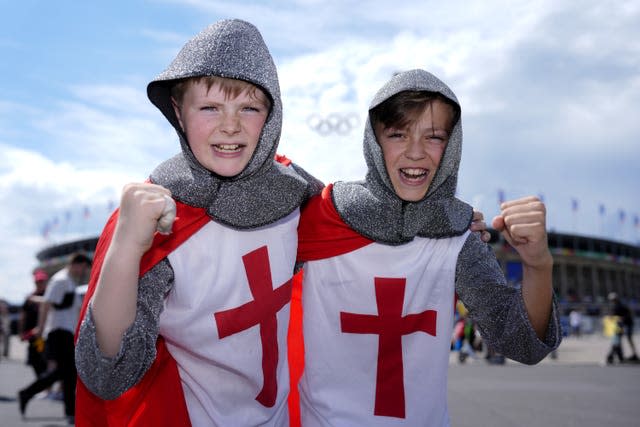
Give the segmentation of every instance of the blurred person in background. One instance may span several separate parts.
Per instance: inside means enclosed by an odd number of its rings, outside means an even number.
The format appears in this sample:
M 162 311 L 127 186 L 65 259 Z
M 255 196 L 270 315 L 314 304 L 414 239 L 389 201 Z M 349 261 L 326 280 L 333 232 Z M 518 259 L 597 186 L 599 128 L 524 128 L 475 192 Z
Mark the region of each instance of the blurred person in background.
M 638 357 L 633 339 L 634 320 L 632 311 L 630 310 L 628 306 L 623 303 L 617 293 L 612 292 L 607 296 L 612 306 L 612 314 L 620 318 L 624 329 L 623 333 L 626 338 L 631 350 L 632 356 L 626 360 L 637 362 L 640 361 Z
M 36 269 L 33 274 L 35 288 L 31 294 L 27 296 L 22 306 L 18 325 L 18 329 L 21 339 L 29 343 L 26 363 L 32 367 L 37 378 L 46 371 L 47 365 L 44 355 L 44 339 L 37 332 L 38 320 L 41 302 L 42 304 L 44 300 L 44 295 L 49 276 L 43 269 Z
M 573 309 L 569 314 L 569 320 L 571 335 L 579 338 L 581 334 L 582 320 L 582 314 L 580 309 Z
M 8 303 L 4 300 L 0 298 L 0 346 L 2 349 L 1 353 L 0 353 L 2 357 L 7 358 L 9 354 L 9 339 L 11 334 L 10 327 L 9 307 Z
M 75 423 L 75 392 L 76 374 L 74 354 L 74 334 L 82 301 L 76 288 L 84 283 L 91 266 L 91 258 L 81 253 L 76 253 L 71 256 L 67 266 L 54 275 L 46 288 L 40 308 L 38 324 L 34 331 L 35 336 L 45 337 L 45 352 L 48 366 L 47 371 L 27 387 L 19 391 L 18 396 L 20 413 L 24 416 L 27 404 L 38 393 L 50 387 L 58 380 L 62 380 L 63 384 L 64 406 L 65 414 L 70 424 Z

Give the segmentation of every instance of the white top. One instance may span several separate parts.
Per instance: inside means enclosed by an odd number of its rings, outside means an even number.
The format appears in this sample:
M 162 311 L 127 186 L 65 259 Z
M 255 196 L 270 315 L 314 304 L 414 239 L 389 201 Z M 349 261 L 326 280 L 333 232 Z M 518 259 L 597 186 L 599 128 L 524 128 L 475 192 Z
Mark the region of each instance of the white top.
M 453 318 L 455 273 L 458 254 L 467 238 L 468 232 L 461 236 L 445 239 L 430 239 L 417 237 L 410 243 L 398 246 L 388 246 L 374 243 L 347 254 L 305 264 L 303 295 L 305 354 L 305 370 L 300 383 L 302 426 L 449 426 L 447 406 L 447 374 Z
M 266 227 L 243 231 L 239 231 L 211 221 L 168 256 L 175 275 L 175 284 L 165 300 L 165 306 L 160 318 L 160 334 L 165 338 L 168 349 L 177 362 L 191 422 L 194 427 L 245 425 L 288 426 L 287 398 L 289 387 L 286 338 L 288 326 L 292 278 L 296 254 L 299 209 L 283 219 Z
M 51 279 L 47 286 L 43 297 L 45 301 L 49 302 L 52 304 L 58 304 L 62 303 L 67 293 L 73 293 L 73 301 L 70 307 L 62 309 L 57 309 L 52 305 L 49 311 L 45 322 L 44 331 L 44 337 L 50 332 L 57 329 L 62 329 L 74 333 L 78 320 L 79 313 L 82 302 L 82 297 L 77 291 L 78 284 L 68 275 L 68 268 L 64 268 L 56 273 Z

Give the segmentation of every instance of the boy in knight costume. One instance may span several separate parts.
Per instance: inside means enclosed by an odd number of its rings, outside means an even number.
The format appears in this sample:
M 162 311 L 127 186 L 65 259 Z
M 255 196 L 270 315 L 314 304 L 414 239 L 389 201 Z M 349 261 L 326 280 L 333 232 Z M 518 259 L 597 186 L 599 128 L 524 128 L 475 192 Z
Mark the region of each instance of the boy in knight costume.
M 76 358 L 79 376 L 76 425 L 135 426 L 288 425 L 287 396 L 289 392 L 286 342 L 300 205 L 322 187 L 320 183 L 286 159 L 274 160 L 281 130 L 282 108 L 275 64 L 258 30 L 247 22 L 225 19 L 205 29 L 186 44 L 166 70 L 148 85 L 148 95 L 179 134 L 182 152 L 158 166 L 150 175 L 150 183 L 129 185 L 124 189 L 120 207 L 107 224 L 96 249 L 94 268 L 78 332 Z M 172 230 L 164 215 L 172 216 L 173 199 L 178 208 Z M 158 225 L 166 234 L 154 233 Z
M 547 245 L 544 206 L 535 196 L 505 203 L 492 224 L 521 255 L 524 276 L 522 286 L 508 285 L 491 249 L 468 230 L 473 208 L 454 197 L 461 152 L 462 134 L 459 103 L 451 90 L 436 77 L 421 69 L 395 75 L 376 95 L 370 109 L 364 137 L 364 151 L 368 169 L 364 182 L 338 182 L 327 187 L 304 207 L 299 228 L 299 261 L 304 262 L 303 303 L 305 363 L 300 389 L 302 426 L 448 426 L 447 393 L 447 370 L 453 321 L 454 293 L 462 300 L 488 344 L 508 357 L 527 364 L 537 363 L 560 344 L 558 316 L 552 293 L 552 258 Z

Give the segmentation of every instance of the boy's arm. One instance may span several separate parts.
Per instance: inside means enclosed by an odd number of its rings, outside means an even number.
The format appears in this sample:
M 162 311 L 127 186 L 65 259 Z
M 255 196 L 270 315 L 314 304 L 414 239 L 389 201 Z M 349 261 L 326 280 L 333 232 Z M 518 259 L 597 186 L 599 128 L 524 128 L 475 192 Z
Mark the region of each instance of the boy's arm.
M 76 345 L 76 363 L 78 370 L 78 375 L 84 384 L 94 394 L 104 399 L 114 399 L 139 382 L 156 358 L 156 343 L 158 336 L 159 318 L 164 306 L 164 298 L 173 285 L 173 271 L 167 259 L 163 259 L 150 270 L 139 280 L 137 296 L 137 310 L 135 320 L 122 336 L 119 350 L 114 357 L 107 357 L 102 353 L 98 343 L 92 305 L 90 304 L 84 318 L 81 322 Z
M 92 301 L 92 316 L 95 323 L 96 338 L 100 349 L 106 357 L 113 357 L 118 353 L 124 332 L 133 324 L 136 314 L 136 304 L 138 297 L 138 282 L 140 261 L 143 255 L 151 246 L 156 228 L 165 206 L 165 197 L 170 197 L 170 191 L 155 184 L 128 184 L 124 189 L 121 201 L 120 212 L 113 238 L 105 256 L 98 282 Z
M 553 259 L 548 247 L 546 228 L 546 210 L 544 204 L 536 197 L 526 197 L 519 199 L 505 202 L 501 204 L 501 213 L 493 219 L 493 226 L 496 230 L 500 231 L 507 242 L 516 249 L 522 261 L 523 273 L 522 294 L 530 321 L 539 338 L 544 340 L 551 312 L 553 291 L 552 282 Z
M 38 310 L 39 310 L 37 326 L 35 332 L 36 335 L 42 336 L 51 305 L 50 301 L 44 300 L 39 306 Z
M 536 364 L 560 344 L 561 337 L 558 312 L 555 301 L 549 303 L 551 315 L 547 320 L 542 340 L 531 324 L 521 285 L 507 282 L 503 272 L 490 246 L 481 241 L 477 233 L 470 233 L 459 254 L 456 267 L 456 278 L 455 289 L 460 299 L 468 310 L 471 317 L 476 323 L 483 339 L 491 348 L 509 358 L 527 364 Z
M 112 239 L 110 231 L 106 229 L 102 237 L 106 242 L 104 247 L 99 244 L 100 253 L 96 253 L 96 258 L 102 259 L 96 287 L 80 325 L 76 347 L 76 363 L 80 380 L 96 395 L 105 399 L 114 399 L 140 380 L 156 357 L 155 346 L 158 334 L 158 320 L 163 307 L 164 297 L 173 284 L 173 272 L 167 260 L 162 260 L 139 279 L 141 257 L 151 245 L 159 217 L 163 212 L 168 191 L 162 187 L 150 184 L 130 184 L 125 187 Z

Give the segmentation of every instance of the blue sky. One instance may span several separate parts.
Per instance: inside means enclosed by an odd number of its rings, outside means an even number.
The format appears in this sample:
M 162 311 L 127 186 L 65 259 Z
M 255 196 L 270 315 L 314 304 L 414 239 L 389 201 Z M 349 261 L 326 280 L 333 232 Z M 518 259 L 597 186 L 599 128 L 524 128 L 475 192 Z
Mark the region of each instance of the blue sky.
M 397 70 L 424 68 L 444 79 L 457 94 L 463 108 L 464 145 L 458 196 L 484 211 L 489 218 L 496 214 L 499 189 L 510 199 L 530 194 L 542 195 L 548 207 L 548 224 L 551 229 L 640 244 L 640 227 L 633 222 L 640 213 L 640 120 L 640 4 L 636 1 L 463 1 L 330 1 L 308 0 L 251 1 L 147 0 L 96 2 L 3 1 L 0 22 L 0 233 L 4 244 L 0 249 L 0 297 L 18 303 L 31 288 L 31 271 L 36 264 L 35 252 L 50 245 L 98 234 L 124 183 L 144 180 L 156 164 L 180 149 L 173 131 L 145 97 L 146 84 L 164 69 L 185 41 L 207 25 L 222 18 L 237 17 L 253 22 L 261 31 L 278 65 L 284 104 L 284 126 L 279 150 L 325 181 L 359 179 L 365 174 L 360 141 L 367 106 L 375 91 Z M 320 135 L 308 126 L 313 114 L 324 118 L 333 113 L 352 117 L 353 130 L 346 134 Z

